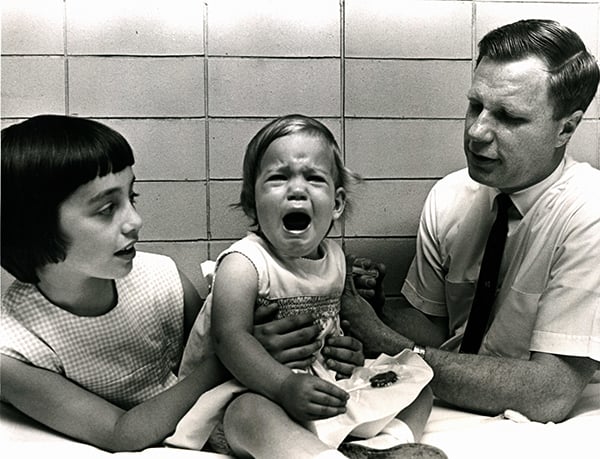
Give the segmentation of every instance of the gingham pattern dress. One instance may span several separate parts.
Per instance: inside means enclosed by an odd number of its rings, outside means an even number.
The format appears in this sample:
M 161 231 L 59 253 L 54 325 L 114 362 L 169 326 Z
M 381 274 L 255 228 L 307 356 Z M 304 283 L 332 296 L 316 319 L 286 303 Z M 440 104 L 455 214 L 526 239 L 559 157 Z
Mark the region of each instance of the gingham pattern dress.
M 183 287 L 175 264 L 169 257 L 139 252 L 134 260 L 132 271 L 124 278 L 115 280 L 119 303 L 103 316 L 91 317 L 77 316 L 50 303 L 34 285 L 15 281 L 2 297 L 2 319 L 0 323 L 0 353 L 63 375 L 90 391 L 123 408 L 127 409 L 159 393 L 176 383 L 177 377 L 174 371 L 179 361 L 183 344 Z

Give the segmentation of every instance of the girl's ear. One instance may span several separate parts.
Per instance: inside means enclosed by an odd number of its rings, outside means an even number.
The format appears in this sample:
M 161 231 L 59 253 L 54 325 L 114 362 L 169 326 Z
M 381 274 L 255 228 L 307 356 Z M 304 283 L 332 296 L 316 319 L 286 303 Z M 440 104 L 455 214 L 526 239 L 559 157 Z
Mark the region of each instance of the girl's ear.
M 333 221 L 338 220 L 342 215 L 344 211 L 346 203 L 346 193 L 344 187 L 338 187 L 335 192 L 335 198 L 333 212 Z
M 578 110 L 567 116 L 561 120 L 561 129 L 558 136 L 556 148 L 566 145 L 574 133 L 581 120 L 583 116 L 583 110 Z

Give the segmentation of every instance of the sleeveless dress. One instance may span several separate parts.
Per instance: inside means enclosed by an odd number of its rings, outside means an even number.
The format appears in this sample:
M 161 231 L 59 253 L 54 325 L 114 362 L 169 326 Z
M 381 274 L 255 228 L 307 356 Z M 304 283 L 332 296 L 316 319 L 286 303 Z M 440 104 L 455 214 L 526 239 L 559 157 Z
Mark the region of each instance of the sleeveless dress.
M 273 253 L 267 243 L 255 233 L 249 233 L 246 237 L 236 242 L 218 256 L 216 268 L 223 258 L 232 253 L 240 253 L 250 261 L 256 270 L 258 277 L 258 289 L 256 306 L 276 303 L 278 307 L 278 318 L 311 312 L 322 328 L 321 337 L 342 334 L 339 319 L 340 301 L 343 291 L 345 276 L 345 256 L 340 246 L 332 240 L 324 240 L 319 248 L 323 256 L 317 260 L 301 258 L 280 258 Z M 210 328 L 212 305 L 212 294 L 209 294 L 197 318 L 184 351 L 180 374 L 185 377 L 195 365 L 214 352 L 211 341 Z
M 278 258 L 270 249 L 267 243 L 257 235 L 252 233 L 236 243 L 217 257 L 217 277 L 219 262 L 229 253 L 240 253 L 251 261 L 258 275 L 258 292 L 256 305 L 278 303 L 281 317 L 310 311 L 321 324 L 321 337 L 340 333 L 339 314 L 346 270 L 344 253 L 338 243 L 325 239 L 320 246 L 321 259 L 315 260 L 296 258 Z M 383 355 L 375 360 L 367 360 L 364 367 L 359 367 L 350 379 L 336 381 L 334 372 L 328 369 L 319 356 L 309 371 L 346 390 L 352 389 L 345 413 L 332 418 L 309 422 L 304 426 L 312 431 L 325 443 L 335 448 L 351 433 L 361 438 L 370 438 L 387 426 L 398 413 L 415 399 L 432 377 L 432 371 L 420 357 L 410 351 L 405 351 L 395 358 Z M 222 427 L 222 418 L 228 403 L 237 395 L 247 390 L 243 385 L 232 379 L 203 394 L 179 422 L 173 435 L 165 440 L 165 444 L 193 449 L 202 449 L 207 441 L 217 453 L 233 454 L 226 440 Z M 213 352 L 210 333 L 210 320 L 213 295 L 209 295 L 197 318 L 185 349 L 180 374 L 185 375 L 198 363 Z M 377 372 L 382 367 L 396 369 L 403 383 L 381 388 L 364 387 L 362 374 Z
M 88 390 L 124 409 L 130 408 L 160 393 L 177 382 L 175 371 L 180 360 L 183 343 L 183 290 L 177 268 L 173 260 L 165 256 L 138 252 L 131 272 L 123 278 L 115 280 L 118 301 L 115 307 L 105 314 L 95 317 L 77 316 L 54 305 L 43 296 L 35 285 L 14 281 L 2 297 L 2 315 L 0 323 L 0 353 L 41 368 L 61 374 Z
M 316 260 L 301 258 L 281 258 L 274 254 L 264 239 L 254 233 L 249 233 L 246 237 L 236 242 L 217 257 L 215 278 L 218 274 L 218 266 L 224 257 L 232 253 L 242 254 L 252 263 L 258 275 L 257 298 L 255 307 L 274 303 L 278 304 L 278 318 L 311 312 L 321 327 L 320 338 L 341 334 L 339 315 L 341 296 L 343 292 L 346 266 L 344 253 L 338 244 L 327 239 L 322 242 L 319 249 L 322 256 Z M 201 449 L 207 440 L 218 453 L 232 454 L 222 433 L 221 419 L 227 404 L 235 394 L 247 390 L 236 381 L 231 380 L 204 394 L 199 401 L 180 422 L 174 435 L 166 440 L 167 445 Z M 200 362 L 214 351 L 211 339 L 210 325 L 212 306 L 212 294 L 209 294 L 189 336 L 182 361 L 180 374 L 184 377 Z M 322 371 L 329 371 L 323 364 L 320 352 L 314 365 Z

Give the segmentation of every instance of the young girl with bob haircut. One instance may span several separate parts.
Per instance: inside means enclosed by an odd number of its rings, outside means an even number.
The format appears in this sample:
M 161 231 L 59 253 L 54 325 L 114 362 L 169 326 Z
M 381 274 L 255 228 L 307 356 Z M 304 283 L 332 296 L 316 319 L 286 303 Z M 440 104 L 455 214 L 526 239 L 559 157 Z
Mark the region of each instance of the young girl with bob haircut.
M 2 399 L 41 423 L 78 440 L 112 451 L 138 450 L 163 442 L 202 393 L 230 377 L 214 355 L 192 367 L 185 378 L 177 376 L 183 348 L 202 301 L 190 282 L 167 256 L 136 252 L 142 220 L 135 207 L 134 155 L 127 141 L 117 132 L 96 121 L 67 116 L 40 115 L 2 130 L 2 251 L 1 266 L 16 278 L 2 297 L 2 320 L 0 324 L 0 343 Z M 305 366 L 319 344 L 313 341 L 318 329 L 307 316 L 297 321 L 273 321 L 253 327 L 257 338 L 283 363 Z M 332 349 L 331 357 L 343 367 L 347 348 Z M 257 455 L 270 458 L 269 448 Z

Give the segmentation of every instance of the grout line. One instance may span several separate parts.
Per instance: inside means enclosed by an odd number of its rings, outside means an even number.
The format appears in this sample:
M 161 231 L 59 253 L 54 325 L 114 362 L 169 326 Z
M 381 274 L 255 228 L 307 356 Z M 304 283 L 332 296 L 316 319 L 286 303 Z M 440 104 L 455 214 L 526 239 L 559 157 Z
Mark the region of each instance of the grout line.
M 69 63 L 68 50 L 67 27 L 67 7 L 66 0 L 63 0 L 63 42 L 64 76 L 64 80 L 65 88 L 64 86 L 65 104 L 65 115 L 70 115 L 70 97 L 69 74 Z
M 212 241 L 210 203 L 211 203 L 210 196 L 211 183 L 210 182 L 210 158 L 209 141 L 210 137 L 209 118 L 209 97 L 208 52 L 208 1 L 205 0 L 203 14 L 203 69 L 204 73 L 203 77 L 204 83 L 203 93 L 204 101 L 204 133 L 205 137 L 204 141 L 205 179 L 205 194 L 206 192 L 205 201 L 206 233 L 208 242 Z M 210 259 L 210 242 L 207 245 L 207 258 Z
M 345 108 L 345 0 L 339 0 L 340 12 L 340 129 L 342 156 L 344 165 L 346 165 L 346 141 Z M 345 249 L 346 218 L 345 217 L 340 220 L 340 233 L 342 244 L 342 248 Z

